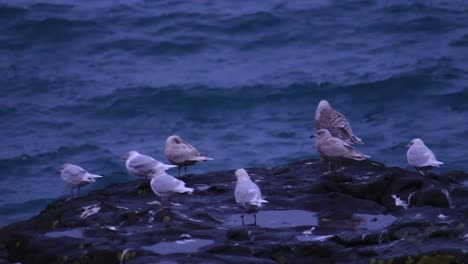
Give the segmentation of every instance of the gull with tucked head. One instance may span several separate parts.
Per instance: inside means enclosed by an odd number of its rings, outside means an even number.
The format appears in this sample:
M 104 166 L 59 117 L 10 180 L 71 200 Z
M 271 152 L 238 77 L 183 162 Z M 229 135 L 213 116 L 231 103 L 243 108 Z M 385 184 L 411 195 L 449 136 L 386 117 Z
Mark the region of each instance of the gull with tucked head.
M 352 146 L 346 142 L 338 138 L 332 136 L 327 129 L 319 129 L 315 135 L 311 136 L 316 138 L 316 146 L 317 150 L 322 158 L 328 159 L 329 163 L 329 169 L 328 173 L 332 171 L 332 161 L 336 160 L 347 159 L 359 160 L 364 160 L 370 157 L 361 153 Z
M 178 166 L 165 164 L 149 156 L 141 154 L 136 151 L 129 151 L 124 157 L 125 161 L 125 165 L 128 172 L 134 175 L 142 177 L 149 177 L 149 176 L 155 168 L 162 168 L 166 170 L 173 168 Z
M 417 171 L 423 175 L 430 169 L 434 167 L 438 167 L 444 163 L 437 160 L 434 154 L 424 143 L 421 139 L 417 138 L 411 140 L 409 144 L 405 146 L 408 148 L 407 155 L 407 159 L 409 164 L 415 167 Z
M 333 137 L 335 137 L 345 141 L 350 144 L 363 144 L 362 140 L 354 135 L 350 124 L 346 118 L 343 114 L 333 109 L 330 105 L 327 100 L 321 100 L 319 104 L 316 109 L 315 116 L 315 125 L 317 131 L 321 129 L 327 129 Z
M 179 166 L 179 177 L 180 175 L 180 168 L 183 167 L 185 168 L 185 174 L 187 174 L 187 167 L 196 163 L 200 161 L 204 161 L 213 160 L 213 159 L 205 156 L 201 153 L 194 147 L 185 141 L 180 137 L 176 135 L 172 135 L 166 139 L 165 148 L 165 154 L 167 159 L 173 164 Z
M 256 213 L 263 203 L 267 203 L 269 201 L 264 200 L 261 193 L 260 189 L 257 184 L 254 183 L 245 169 L 239 169 L 235 171 L 235 175 L 237 179 L 236 187 L 234 192 L 236 203 L 246 209 L 249 214 L 253 213 L 254 219 L 254 225 L 256 225 Z M 244 215 L 241 213 L 242 225 L 244 225 Z
M 73 191 L 76 187 L 77 191 L 77 195 L 79 194 L 80 188 L 85 185 L 96 181 L 95 178 L 101 178 L 102 176 L 90 173 L 86 171 L 86 170 L 79 166 L 68 163 L 65 163 L 59 170 L 61 178 L 71 186 L 71 195 L 73 198 Z

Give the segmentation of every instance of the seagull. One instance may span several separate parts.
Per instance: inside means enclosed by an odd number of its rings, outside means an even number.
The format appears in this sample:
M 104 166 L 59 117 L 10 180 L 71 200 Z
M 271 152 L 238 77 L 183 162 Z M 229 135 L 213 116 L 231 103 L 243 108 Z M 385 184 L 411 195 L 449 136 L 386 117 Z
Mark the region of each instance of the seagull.
M 444 163 L 437 160 L 434 154 L 424 143 L 421 139 L 417 138 L 411 140 L 409 144 L 405 146 L 408 148 L 407 155 L 407 159 L 409 164 L 415 167 L 418 172 L 423 175 L 430 169 L 434 167 L 438 167 Z
M 61 178 L 71 186 L 71 195 L 73 198 L 73 191 L 76 187 L 77 191 L 77 195 L 79 194 L 80 188 L 85 185 L 97 181 L 94 179 L 104 177 L 99 175 L 89 173 L 86 170 L 79 166 L 68 163 L 64 163 L 59 170 Z
M 360 160 L 358 161 L 365 160 L 370 157 L 361 153 L 352 146 L 346 142 L 336 137 L 333 137 L 330 132 L 326 129 L 319 129 L 316 134 L 310 137 L 316 137 L 316 147 L 321 157 L 329 160 L 329 169 L 328 173 L 332 172 L 332 161 L 334 160 L 347 159 Z
M 203 161 L 214 160 L 211 158 L 207 157 L 202 154 L 194 147 L 185 141 L 180 137 L 176 135 L 172 135 L 166 139 L 165 148 L 165 154 L 167 159 L 173 164 L 179 166 L 179 177 L 180 175 L 180 168 L 183 167 L 185 168 L 185 174 L 187 174 L 187 167 L 196 163 L 196 162 Z
M 189 188 L 185 186 L 185 182 L 182 181 L 166 173 L 165 169 L 161 167 L 156 167 L 150 175 L 151 179 L 150 184 L 151 188 L 155 194 L 161 198 L 161 205 L 163 205 L 164 200 L 168 199 L 169 196 L 174 193 L 187 193 L 191 194 L 194 190 L 193 188 Z
M 350 124 L 346 118 L 343 114 L 333 109 L 330 105 L 327 100 L 321 100 L 316 110 L 315 115 L 315 123 L 317 131 L 321 129 L 327 129 L 331 134 L 333 136 L 345 141 L 349 144 L 363 144 L 362 140 L 354 135 Z
M 239 169 L 235 171 L 235 175 L 237 179 L 236 187 L 234 193 L 235 199 L 237 204 L 246 209 L 247 213 L 249 214 L 253 213 L 254 219 L 254 225 L 256 225 L 256 213 L 263 203 L 269 203 L 265 200 L 262 197 L 260 189 L 257 184 L 254 183 L 245 169 Z M 242 212 L 241 216 L 242 222 L 243 227 L 244 225 L 244 215 Z
M 167 170 L 178 166 L 174 165 L 168 165 L 156 160 L 149 156 L 141 154 L 136 151 L 129 151 L 124 157 L 125 161 L 125 165 L 128 172 L 137 176 L 144 177 L 149 177 L 153 170 L 158 167 Z

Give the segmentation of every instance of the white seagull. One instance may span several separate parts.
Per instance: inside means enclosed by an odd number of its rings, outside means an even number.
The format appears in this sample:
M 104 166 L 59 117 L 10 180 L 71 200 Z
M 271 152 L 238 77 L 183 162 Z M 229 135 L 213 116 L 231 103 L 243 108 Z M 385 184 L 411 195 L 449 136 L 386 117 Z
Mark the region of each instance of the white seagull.
M 156 167 L 150 175 L 151 179 L 150 185 L 153 191 L 157 196 L 161 197 L 161 205 L 165 206 L 164 205 L 164 201 L 172 194 L 177 193 L 192 193 L 195 189 L 186 187 L 184 182 L 166 173 L 165 169 L 160 167 Z
M 409 164 L 415 167 L 417 171 L 423 175 L 430 169 L 434 167 L 438 167 L 444 163 L 437 160 L 434 154 L 424 143 L 421 139 L 417 138 L 411 140 L 409 144 L 405 146 L 408 148 L 407 155 L 407 159 Z
M 99 175 L 89 173 L 86 170 L 79 166 L 68 163 L 65 163 L 59 170 L 61 178 L 71 186 L 71 195 L 73 198 L 73 191 L 76 187 L 77 191 L 77 194 L 79 194 L 80 188 L 85 185 L 97 181 L 94 179 L 104 177 Z
M 165 164 L 149 156 L 141 154 L 136 151 L 129 151 L 124 157 L 125 161 L 125 165 L 128 172 L 134 175 L 142 177 L 149 177 L 149 176 L 155 168 L 162 168 L 166 170 L 173 168 L 178 166 Z
M 254 183 L 245 169 L 239 169 L 235 171 L 235 176 L 237 177 L 237 181 L 234 193 L 236 203 L 246 209 L 249 214 L 253 213 L 254 219 L 254 225 L 256 225 L 256 213 L 263 203 L 267 203 L 269 201 L 264 200 L 261 193 L 260 189 L 257 184 Z M 242 225 L 244 225 L 244 215 L 241 213 Z

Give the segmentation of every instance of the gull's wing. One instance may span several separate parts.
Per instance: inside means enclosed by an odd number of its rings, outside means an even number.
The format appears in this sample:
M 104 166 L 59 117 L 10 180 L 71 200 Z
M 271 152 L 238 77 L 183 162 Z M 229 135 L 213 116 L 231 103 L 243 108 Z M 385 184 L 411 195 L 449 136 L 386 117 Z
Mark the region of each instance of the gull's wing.
M 434 162 L 436 161 L 434 153 L 426 146 L 422 145 L 423 146 L 419 146 L 411 147 L 408 153 L 407 157 L 410 164 L 417 167 L 434 166 Z
M 62 179 L 66 181 L 71 184 L 76 184 L 80 183 L 85 175 L 86 175 L 87 171 L 81 167 L 76 165 L 68 165 L 68 166 L 64 168 L 61 174 Z
M 251 182 L 241 182 L 236 186 L 235 195 L 236 202 L 240 204 L 251 204 L 259 206 L 264 200 L 262 199 L 261 192 L 259 188 L 255 183 Z
M 158 165 L 158 161 L 148 156 L 144 155 L 138 155 L 129 161 L 128 165 L 140 173 L 149 175 L 151 173 L 152 169 Z
M 182 143 L 176 144 L 174 146 L 174 150 L 173 154 L 176 156 L 184 157 L 182 158 L 185 160 L 190 160 L 196 157 L 202 156 L 202 155 L 198 150 L 188 143 L 184 141 Z

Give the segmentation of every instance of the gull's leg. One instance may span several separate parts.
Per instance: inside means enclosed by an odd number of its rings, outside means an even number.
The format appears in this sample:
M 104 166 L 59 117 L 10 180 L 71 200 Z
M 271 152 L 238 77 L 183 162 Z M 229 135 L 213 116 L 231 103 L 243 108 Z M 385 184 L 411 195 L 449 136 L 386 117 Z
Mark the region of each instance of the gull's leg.
M 77 198 L 79 196 L 80 188 L 80 186 L 78 186 L 77 189 Z
M 332 161 L 333 160 L 329 159 L 328 173 L 331 173 L 332 171 Z
M 166 197 L 161 197 L 161 205 L 159 211 L 158 209 L 158 213 L 160 211 L 166 210 L 165 209 L 169 208 L 168 204 L 167 201 L 168 203 L 168 198 Z
M 156 213 L 163 211 L 165 209 L 164 204 L 164 198 L 162 197 L 160 197 L 160 205 L 158 209 L 157 208 Z
M 69 198 L 73 198 L 73 193 L 74 187 L 72 186 L 70 191 L 71 193 L 71 197 Z
M 240 217 L 241 217 L 242 225 L 242 226 L 246 225 L 244 223 L 244 214 L 242 213 Z
M 180 177 L 181 166 L 178 166 L 178 177 Z
M 257 217 L 256 219 L 256 213 L 253 214 L 254 220 L 254 225 L 256 226 L 257 225 L 256 221 Z
M 184 176 L 188 175 L 187 174 L 187 164 L 185 167 L 185 172 Z

